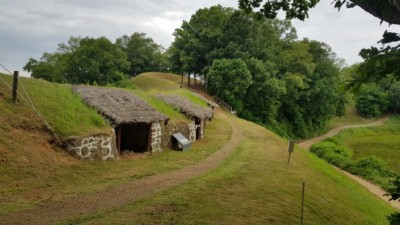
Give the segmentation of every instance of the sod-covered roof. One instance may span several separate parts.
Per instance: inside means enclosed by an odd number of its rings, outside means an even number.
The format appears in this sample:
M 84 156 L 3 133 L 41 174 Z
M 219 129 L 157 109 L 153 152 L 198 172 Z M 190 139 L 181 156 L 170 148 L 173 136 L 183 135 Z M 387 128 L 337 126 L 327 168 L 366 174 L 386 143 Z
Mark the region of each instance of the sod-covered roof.
M 77 85 L 72 88 L 74 92 L 80 95 L 86 104 L 96 109 L 101 114 L 109 119 L 113 123 L 117 125 L 123 124 L 140 123 L 146 123 L 159 122 L 168 120 L 168 117 L 160 113 L 140 98 L 132 93 L 125 90 L 110 88 L 104 88 L 89 86 Z
M 213 117 L 213 113 L 211 109 L 210 108 L 206 108 L 199 105 L 195 104 L 188 99 L 182 96 L 176 95 L 164 95 L 158 94 L 155 96 L 159 99 L 176 108 L 186 115 L 192 118 L 206 119 L 210 119 Z

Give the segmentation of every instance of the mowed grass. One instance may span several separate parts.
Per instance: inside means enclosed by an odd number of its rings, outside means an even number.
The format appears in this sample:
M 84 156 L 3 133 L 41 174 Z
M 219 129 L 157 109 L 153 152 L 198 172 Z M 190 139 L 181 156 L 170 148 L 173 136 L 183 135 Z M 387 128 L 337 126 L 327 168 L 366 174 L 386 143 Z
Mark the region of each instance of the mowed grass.
M 43 202 L 57 200 L 79 195 L 84 195 L 98 191 L 108 187 L 130 182 L 153 175 L 179 169 L 189 165 L 195 164 L 204 159 L 214 152 L 221 148 L 231 135 L 231 127 L 226 123 L 225 119 L 217 114 L 212 122 L 207 125 L 206 129 L 205 138 L 192 144 L 192 148 L 186 152 L 175 151 L 168 149 L 160 153 L 146 154 L 136 154 L 128 156 L 123 156 L 120 160 L 112 162 L 92 162 L 76 160 L 62 151 L 54 151 L 54 149 L 46 149 L 40 145 L 38 150 L 30 152 L 17 152 L 21 155 L 14 155 L 0 164 L 0 191 L 1 195 L 0 210 L 1 214 L 22 210 Z M 3 150 L 0 142 L 0 155 L 8 150 Z
M 161 91 L 165 91 L 179 89 L 180 85 L 175 82 L 177 77 L 177 75 L 170 74 L 156 73 L 143 73 L 131 79 L 131 82 L 136 85 L 143 90 L 147 91 L 154 90 Z M 170 79 L 167 78 L 170 77 Z
M 25 107 L 30 97 L 39 112 L 56 132 L 56 133 L 62 137 L 76 135 L 83 135 L 93 133 L 110 132 L 108 124 L 94 109 L 89 108 L 83 103 L 81 98 L 73 93 L 70 85 L 56 84 L 32 78 L 28 78 L 20 77 L 20 80 L 23 85 L 19 84 L 18 92 L 24 97 L 18 96 L 18 104 L 14 105 L 11 104 L 11 91 L 2 81 L 0 84 L 0 89 L 4 94 L 2 98 L 1 108 L 2 112 L 0 114 L 3 115 L 5 111 L 10 111 L 17 110 L 21 106 Z M 0 74 L 1 78 L 5 80 L 8 84 L 12 85 L 12 77 L 7 75 Z M 29 108 L 24 108 L 24 111 L 36 112 L 28 107 Z M 16 123 L 29 123 L 29 121 L 22 122 L 17 119 Z M 24 87 L 29 97 L 24 93 Z M 19 119 L 24 120 L 24 118 Z
M 143 73 L 130 80 L 133 84 L 138 86 L 143 92 L 136 90 L 132 91 L 146 99 L 144 92 L 147 95 L 164 94 L 171 95 L 171 94 L 183 96 L 195 104 L 205 107 L 208 107 L 207 103 L 203 99 L 199 98 L 196 94 L 194 94 L 185 87 L 180 88 L 180 76 L 175 74 L 167 73 Z
M 163 101 L 160 100 L 148 93 L 140 90 L 127 90 L 130 91 L 141 98 L 154 108 L 159 112 L 165 115 L 172 120 L 179 121 L 189 121 L 189 120 L 186 116 L 181 113 L 176 109 L 170 105 L 169 105 Z
M 388 224 L 385 217 L 394 211 L 391 207 L 345 176 L 339 173 L 328 164 L 307 151 L 296 149 L 290 164 L 287 163 L 286 142 L 265 129 L 255 124 L 231 117 L 242 130 L 244 137 L 235 151 L 219 168 L 201 177 L 190 181 L 184 185 L 159 192 L 135 202 L 130 203 L 123 207 L 80 216 L 62 221 L 58 224 L 283 224 L 300 224 L 302 181 L 306 182 L 304 224 L 326 225 L 370 224 Z

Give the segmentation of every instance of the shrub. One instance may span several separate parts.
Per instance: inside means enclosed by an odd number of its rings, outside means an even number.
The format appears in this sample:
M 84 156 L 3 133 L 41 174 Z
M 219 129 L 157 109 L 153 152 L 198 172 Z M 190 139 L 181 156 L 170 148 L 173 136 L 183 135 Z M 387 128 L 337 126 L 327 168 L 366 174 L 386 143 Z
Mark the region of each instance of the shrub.
M 369 178 L 372 178 L 376 176 L 381 177 L 394 177 L 396 174 L 392 171 L 388 169 L 387 168 L 385 162 L 373 156 L 369 156 L 358 160 L 352 164 L 347 168 L 346 168 L 349 172 Z
M 327 141 L 325 141 L 313 145 L 311 148 L 311 152 L 315 153 L 317 156 L 338 167 L 343 168 L 347 167 L 351 162 L 348 151 L 342 146 L 336 145 L 335 143 Z

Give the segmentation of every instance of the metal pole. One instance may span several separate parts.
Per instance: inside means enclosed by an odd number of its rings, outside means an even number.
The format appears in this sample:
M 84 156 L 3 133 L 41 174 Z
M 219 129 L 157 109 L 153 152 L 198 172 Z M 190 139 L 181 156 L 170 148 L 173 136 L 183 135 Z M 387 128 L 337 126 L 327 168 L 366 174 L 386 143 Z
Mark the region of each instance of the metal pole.
M 18 71 L 14 71 L 13 82 L 13 87 L 12 92 L 13 102 L 16 103 L 17 97 L 18 80 L 19 71 L 18 73 Z
M 304 213 L 304 204 L 305 188 L 305 181 L 303 181 L 302 194 L 302 204 L 301 219 L 301 225 L 303 225 Z

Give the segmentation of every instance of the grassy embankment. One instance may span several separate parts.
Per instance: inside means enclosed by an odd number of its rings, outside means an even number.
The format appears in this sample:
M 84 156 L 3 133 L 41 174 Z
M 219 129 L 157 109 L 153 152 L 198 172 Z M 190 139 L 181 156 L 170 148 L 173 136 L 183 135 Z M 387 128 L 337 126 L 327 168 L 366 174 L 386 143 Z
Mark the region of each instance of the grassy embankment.
M 291 164 L 287 164 L 286 142 L 267 130 L 253 123 L 232 117 L 231 118 L 242 130 L 244 137 L 235 151 L 219 168 L 197 179 L 192 180 L 182 186 L 163 191 L 116 209 L 101 211 L 94 214 L 80 216 L 60 222 L 60 224 L 300 224 L 301 194 L 302 181 L 306 181 L 305 206 L 305 219 L 304 224 L 326 225 L 333 224 L 388 224 L 385 217 L 393 212 L 392 208 L 334 169 L 328 164 L 307 151 L 296 149 L 292 159 Z
M 287 164 L 286 141 L 259 126 L 252 123 L 231 117 L 245 135 L 235 152 L 217 169 L 184 185 L 154 194 L 120 208 L 72 218 L 64 223 L 113 224 L 298 224 L 300 217 L 301 182 L 306 180 L 305 224 L 387 224 L 385 216 L 393 212 L 392 208 L 343 175 L 334 170 L 330 165 L 307 152 L 296 149 L 291 164 Z M 137 156 L 141 159 L 129 158 L 114 162 L 83 162 L 73 159 L 62 152 L 38 145 L 39 156 L 35 156 L 39 161 L 32 160 L 32 153 L 24 152 L 25 156 L 21 162 L 17 156 L 3 160 L 3 154 L 10 154 L 10 143 L 0 145 L 0 152 L 3 161 L 0 165 L 0 190 L 1 194 L 0 213 L 5 213 L 31 207 L 39 202 L 51 201 L 71 196 L 84 195 L 114 185 L 136 180 L 151 175 L 165 172 L 198 162 L 221 147 L 230 137 L 231 129 L 227 122 L 226 116 L 217 115 L 214 121 L 207 127 L 205 139 L 195 143 L 190 151 L 183 152 L 166 151 L 157 154 Z M 10 102 L 9 98 L 0 94 L 0 102 L 16 112 L 3 122 L 24 117 Z M 10 127 L 21 135 L 28 135 L 18 124 Z M 22 146 L 30 145 L 33 139 L 25 143 L 18 143 Z M 30 120 L 36 119 L 33 113 Z M 5 131 L 0 129 L 1 137 Z M 45 145 L 46 139 L 40 143 Z
M 230 126 L 224 126 L 225 122 L 218 116 L 207 127 L 206 132 L 215 134 L 211 136 L 206 135 L 205 139 L 192 145 L 193 150 L 182 154 L 180 152 L 170 151 L 149 155 L 136 155 L 113 162 L 84 162 L 74 159 L 63 151 L 48 143 L 54 138 L 44 129 L 44 123 L 31 108 L 27 107 L 22 100 L 17 104 L 12 104 L 9 87 L 0 82 L 0 195 L 0 214 L 31 207 L 41 202 L 65 198 L 71 196 L 90 193 L 112 186 L 160 173 L 171 171 L 198 162 L 219 149 L 230 136 L 231 130 Z M 69 85 L 52 84 L 48 82 L 32 79 L 22 78 L 22 81 L 36 106 L 50 124 L 61 137 L 72 135 L 83 135 L 101 132 L 108 132 L 112 130 L 97 112 L 85 106 L 79 97 L 73 95 Z M 160 111 L 174 120 L 186 120 L 186 118 L 170 107 L 142 92 L 141 96 Z M 0 75 L 4 79 L 11 85 L 11 77 L 6 75 Z
M 359 116 L 355 107 L 355 103 L 352 99 L 348 104 L 347 106 L 345 115 L 341 117 L 336 117 L 330 120 L 328 124 L 327 129 L 329 130 L 333 128 L 350 125 L 366 124 L 377 121 L 380 118 L 367 118 Z
M 399 161 L 400 157 L 400 117 L 394 116 L 382 126 L 361 128 L 348 129 L 341 132 L 337 135 L 322 142 L 316 144 L 312 147 L 312 151 L 329 162 L 341 168 L 353 173 L 361 176 L 381 186 L 385 189 L 390 188 L 390 181 L 398 174 L 400 174 L 400 165 Z

